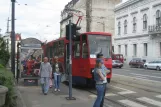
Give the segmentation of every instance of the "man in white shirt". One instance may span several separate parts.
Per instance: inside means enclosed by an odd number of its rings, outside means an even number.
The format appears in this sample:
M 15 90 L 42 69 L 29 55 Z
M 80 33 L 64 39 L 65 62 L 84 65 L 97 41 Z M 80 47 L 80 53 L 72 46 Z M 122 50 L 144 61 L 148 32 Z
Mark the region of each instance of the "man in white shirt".
M 46 57 L 44 57 L 44 62 L 41 63 L 40 70 L 40 74 L 41 80 L 42 92 L 45 94 L 43 95 L 47 95 L 49 88 L 49 81 L 51 77 L 52 69 L 52 68 L 49 62 L 48 63 L 48 58 Z

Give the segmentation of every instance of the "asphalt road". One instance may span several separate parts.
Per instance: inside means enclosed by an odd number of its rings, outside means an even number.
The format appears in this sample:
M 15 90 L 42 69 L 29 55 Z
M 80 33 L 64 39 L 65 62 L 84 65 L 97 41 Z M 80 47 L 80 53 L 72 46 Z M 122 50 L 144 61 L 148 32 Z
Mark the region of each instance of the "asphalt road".
M 161 107 L 161 71 L 151 70 L 147 70 L 136 68 L 124 68 L 120 69 L 114 68 L 113 71 L 113 76 L 110 84 L 107 85 L 108 88 L 106 94 L 105 100 L 104 107 Z M 97 95 L 91 93 L 96 93 L 96 89 L 92 89 L 88 92 L 92 94 L 88 95 L 92 98 L 95 98 L 96 96 Z
M 158 81 L 161 82 L 161 71 L 152 70 L 146 69 L 148 70 L 141 68 L 143 69 L 139 68 L 131 68 L 125 67 L 127 68 L 120 68 L 122 69 L 118 68 L 113 68 L 113 74 L 115 74 L 127 76 L 138 78 L 146 80 Z

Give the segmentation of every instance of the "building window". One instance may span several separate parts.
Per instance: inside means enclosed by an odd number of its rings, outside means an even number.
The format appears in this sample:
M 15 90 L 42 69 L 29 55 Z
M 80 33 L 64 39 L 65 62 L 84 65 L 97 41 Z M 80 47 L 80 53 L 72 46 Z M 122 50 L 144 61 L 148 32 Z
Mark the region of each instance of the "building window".
M 148 54 L 148 47 L 147 43 L 144 43 L 144 56 L 147 56 Z
M 127 50 L 128 52 L 127 48 L 127 45 L 125 45 L 125 56 L 127 56 Z
M 74 57 L 76 58 L 80 58 L 80 43 L 81 42 L 77 41 L 75 42 L 74 43 Z
M 136 24 L 137 26 L 136 21 L 136 17 L 134 17 L 133 20 L 133 32 L 136 32 Z
M 118 22 L 118 35 L 122 34 L 121 33 L 121 24 L 122 23 Z
M 114 54 L 114 46 L 112 46 L 112 51 Z
M 161 23 L 161 14 L 160 10 L 157 10 L 156 15 L 156 24 L 158 27 Z
M 145 13 L 143 16 L 143 29 L 146 30 L 147 28 L 147 15 Z
M 127 34 L 127 20 L 125 20 L 124 23 L 124 34 Z
M 137 56 L 137 44 L 133 44 L 133 56 Z
M 118 45 L 118 52 L 120 55 L 121 51 L 121 45 Z
M 88 58 L 89 55 L 87 41 L 87 36 L 86 35 L 82 35 L 82 58 Z

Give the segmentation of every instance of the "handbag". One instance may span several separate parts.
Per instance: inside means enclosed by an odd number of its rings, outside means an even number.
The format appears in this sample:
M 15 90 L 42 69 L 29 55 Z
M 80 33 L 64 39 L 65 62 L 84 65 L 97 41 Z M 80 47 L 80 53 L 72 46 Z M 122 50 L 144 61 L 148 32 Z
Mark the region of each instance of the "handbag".
M 64 72 L 62 75 L 61 73 L 61 82 L 63 82 L 67 81 L 67 76 Z

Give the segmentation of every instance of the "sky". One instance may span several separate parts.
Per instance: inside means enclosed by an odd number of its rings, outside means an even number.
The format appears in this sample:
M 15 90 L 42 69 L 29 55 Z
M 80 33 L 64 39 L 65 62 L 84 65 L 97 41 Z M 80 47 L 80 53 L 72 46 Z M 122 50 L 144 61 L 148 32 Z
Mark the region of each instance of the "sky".
M 42 41 L 51 41 L 51 40 L 59 38 L 60 34 L 60 14 L 66 4 L 72 0 L 16 0 L 15 7 L 15 30 L 16 33 L 21 33 L 22 38 L 34 37 L 41 40 Z M 7 22 L 8 16 L 11 20 L 11 0 L 0 0 L 0 29 L 2 29 L 1 34 L 3 34 L 6 32 L 7 26 Z M 10 21 L 10 26 L 9 28 L 11 28 L 11 23 Z M 127 0 L 123 0 L 123 2 L 125 1 Z M 10 32 L 11 29 L 9 29 Z

